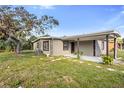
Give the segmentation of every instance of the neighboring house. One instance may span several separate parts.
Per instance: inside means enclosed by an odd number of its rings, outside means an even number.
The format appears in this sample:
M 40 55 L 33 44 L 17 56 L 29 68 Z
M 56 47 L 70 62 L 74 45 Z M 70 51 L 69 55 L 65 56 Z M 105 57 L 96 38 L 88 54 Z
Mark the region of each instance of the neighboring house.
M 109 51 L 113 51 L 114 47 L 114 41 L 115 40 L 111 39 L 109 41 Z M 120 46 L 119 42 L 117 45 L 118 49 L 121 49 Z M 124 42 L 122 45 L 122 49 L 124 49 Z
M 114 40 L 113 39 L 109 39 L 109 51 L 112 52 L 114 48 Z
M 72 54 L 76 52 L 79 53 L 81 50 L 83 53 L 83 55 L 92 56 L 101 56 L 103 54 L 109 55 L 109 39 L 113 39 L 114 41 L 114 58 L 118 57 L 117 56 L 117 39 L 115 38 L 120 37 L 120 34 L 118 32 L 111 30 L 113 31 L 108 31 L 95 33 L 80 35 L 69 36 L 59 37 L 61 38 L 49 36 L 43 37 L 45 36 L 38 38 L 40 39 L 37 39 L 31 42 L 33 42 L 33 49 L 36 50 L 37 48 L 42 50 L 45 54 L 56 55 L 54 56 L 61 55 L 65 55 Z

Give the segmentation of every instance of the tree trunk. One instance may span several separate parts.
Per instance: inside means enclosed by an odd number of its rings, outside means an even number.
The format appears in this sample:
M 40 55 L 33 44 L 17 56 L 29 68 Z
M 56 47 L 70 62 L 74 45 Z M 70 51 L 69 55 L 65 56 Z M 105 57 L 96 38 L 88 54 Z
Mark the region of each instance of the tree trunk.
M 20 43 L 17 43 L 16 49 L 16 53 L 19 54 L 20 54 Z
M 19 54 L 20 52 L 21 43 L 20 40 L 12 36 L 9 36 L 8 41 L 12 41 L 10 42 L 14 43 L 15 47 L 15 49 L 14 49 L 16 54 Z

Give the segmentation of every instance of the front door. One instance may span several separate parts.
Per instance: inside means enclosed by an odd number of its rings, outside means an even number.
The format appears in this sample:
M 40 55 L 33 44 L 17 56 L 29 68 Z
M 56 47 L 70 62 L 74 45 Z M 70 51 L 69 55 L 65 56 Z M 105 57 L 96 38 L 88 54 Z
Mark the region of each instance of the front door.
M 75 43 L 73 42 L 71 42 L 71 53 L 74 53 L 75 51 Z

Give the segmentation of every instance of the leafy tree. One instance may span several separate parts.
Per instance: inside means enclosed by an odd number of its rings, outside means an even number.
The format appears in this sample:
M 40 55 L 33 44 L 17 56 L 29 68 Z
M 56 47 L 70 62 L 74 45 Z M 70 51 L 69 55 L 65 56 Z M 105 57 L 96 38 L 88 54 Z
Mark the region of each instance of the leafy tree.
M 27 40 L 32 41 L 34 40 L 37 39 L 37 37 L 33 35 Z
M 1 39 L 0 42 L 0 50 L 5 50 L 5 41 Z
M 35 33 L 42 34 L 40 33 L 44 34 L 46 30 L 47 31 L 60 24 L 59 23 L 57 20 L 50 16 L 45 15 L 38 19 L 36 15 L 29 13 L 24 7 L 16 6 L 18 7 L 6 6 L 0 6 L 0 38 L 5 39 L 10 42 L 11 41 L 15 47 L 15 51 L 16 53 L 20 53 L 20 48 L 22 43 L 26 38 L 26 36 L 30 36 L 32 32 Z
M 122 50 L 123 39 L 121 37 L 117 39 L 119 46 L 120 44 L 120 49 Z
M 34 35 L 32 36 L 24 42 L 23 47 L 24 50 L 27 49 L 29 50 L 32 49 L 32 41 L 38 38 L 34 36 Z

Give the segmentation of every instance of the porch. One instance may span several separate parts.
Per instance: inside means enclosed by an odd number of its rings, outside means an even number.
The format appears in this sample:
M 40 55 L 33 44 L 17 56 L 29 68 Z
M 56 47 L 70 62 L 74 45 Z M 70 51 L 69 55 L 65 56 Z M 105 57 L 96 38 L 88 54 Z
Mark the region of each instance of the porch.
M 80 35 L 70 36 L 64 37 L 63 40 L 67 40 L 73 43 L 71 43 L 71 46 L 73 46 L 71 50 L 71 52 L 74 51 L 74 44 L 73 42 L 76 42 L 76 47 L 77 55 L 78 57 L 81 50 L 80 45 L 81 45 L 80 42 L 88 41 L 92 41 L 92 45 L 88 45 L 87 47 L 91 46 L 89 47 L 91 48 L 87 48 L 83 50 L 88 50 L 88 52 L 92 53 L 92 55 L 88 55 L 84 57 L 81 58 L 85 58 L 90 59 L 97 61 L 97 60 L 100 61 L 100 57 L 99 59 L 100 56 L 102 53 L 99 55 L 99 57 L 95 57 L 97 56 L 97 52 L 98 52 L 102 51 L 100 46 L 97 46 L 96 43 L 98 40 L 104 41 L 106 43 L 105 46 L 105 53 L 108 57 L 109 53 L 109 39 L 112 39 L 114 42 L 114 59 L 118 58 L 117 57 L 117 37 L 120 37 L 120 34 L 117 32 L 113 30 L 109 31 L 103 32 L 101 32 L 89 34 Z M 97 47 L 99 47 L 100 51 L 98 51 Z M 88 56 L 93 56 L 89 58 Z M 91 50 L 92 47 L 92 52 Z M 85 43 L 84 44 L 85 46 Z
M 101 57 L 91 56 L 86 56 L 82 55 L 81 57 L 80 55 L 80 60 L 85 61 L 89 61 L 99 63 L 103 63 L 102 58 Z M 77 58 L 77 55 L 71 54 L 69 55 L 64 55 L 65 57 L 76 58 Z M 114 59 L 114 64 L 122 63 L 120 60 L 116 59 Z

